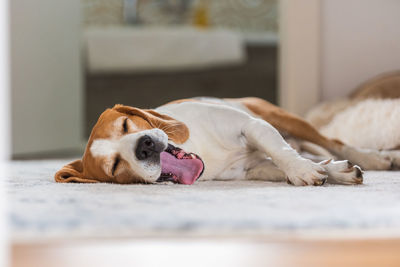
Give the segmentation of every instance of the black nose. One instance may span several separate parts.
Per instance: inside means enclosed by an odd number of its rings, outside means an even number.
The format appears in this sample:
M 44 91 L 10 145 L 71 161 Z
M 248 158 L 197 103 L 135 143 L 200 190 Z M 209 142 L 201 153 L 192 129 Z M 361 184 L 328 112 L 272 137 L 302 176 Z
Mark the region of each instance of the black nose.
M 149 158 L 156 154 L 159 154 L 162 150 L 158 144 L 154 142 L 154 141 L 150 136 L 146 135 L 144 136 L 143 136 L 138 140 L 135 153 L 137 158 L 140 160 L 144 160 Z

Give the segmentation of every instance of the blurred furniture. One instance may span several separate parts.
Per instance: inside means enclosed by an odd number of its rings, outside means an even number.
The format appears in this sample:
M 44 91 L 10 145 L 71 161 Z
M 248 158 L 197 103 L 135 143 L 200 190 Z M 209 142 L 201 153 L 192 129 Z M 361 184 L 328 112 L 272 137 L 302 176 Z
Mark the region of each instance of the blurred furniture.
M 231 58 L 229 62 L 229 53 L 225 57 L 217 56 L 212 60 L 202 63 L 200 59 L 195 59 L 196 55 L 191 55 L 195 62 L 187 62 L 188 66 L 183 65 L 173 66 L 176 62 L 169 68 L 161 62 L 159 68 L 155 65 L 145 71 L 132 67 L 131 71 L 126 68 L 116 72 L 114 65 L 109 71 L 92 69 L 87 71 L 86 78 L 86 136 L 88 136 L 99 115 L 107 108 L 119 103 L 144 108 L 153 108 L 172 100 L 197 96 L 232 97 L 257 96 L 276 103 L 277 93 L 276 89 L 277 63 L 277 41 L 276 36 L 263 36 L 257 35 L 243 37 L 243 52 L 246 56 L 246 60 L 241 59 L 240 53 L 236 51 L 236 44 L 232 48 Z M 206 40 L 208 46 L 203 45 L 203 49 L 189 46 L 180 48 L 183 54 L 190 54 L 190 52 L 200 53 L 200 57 L 210 57 L 206 53 L 213 54 L 230 45 L 227 41 L 235 42 L 235 38 L 223 38 L 214 36 L 211 41 L 206 38 L 211 38 L 204 35 L 204 40 L 197 36 L 199 42 Z M 180 49 L 166 49 L 173 44 L 164 40 L 166 45 L 157 49 L 164 49 L 165 53 L 174 53 Z M 158 51 L 151 51 L 147 53 L 157 58 Z M 131 49 L 135 50 L 135 42 L 130 42 Z M 119 52 L 107 53 L 110 58 Z M 152 47 L 152 43 L 147 46 Z M 85 52 L 90 55 L 90 51 Z
M 206 30 L 193 27 L 183 27 L 90 27 L 85 32 L 87 67 L 87 71 L 94 74 L 99 73 L 120 73 L 155 72 L 162 71 L 169 72 L 174 71 L 206 69 L 211 67 L 242 64 L 245 60 L 245 52 L 243 48 L 243 38 L 239 33 L 224 29 L 212 29 Z

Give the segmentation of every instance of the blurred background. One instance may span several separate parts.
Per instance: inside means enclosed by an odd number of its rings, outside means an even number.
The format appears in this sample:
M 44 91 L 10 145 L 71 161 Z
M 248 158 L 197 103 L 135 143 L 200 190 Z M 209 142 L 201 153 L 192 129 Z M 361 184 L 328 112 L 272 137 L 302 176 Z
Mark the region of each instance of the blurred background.
M 10 0 L 0 2 L 0 113 L 0 172 L 3 159 L 68 159 L 81 157 L 92 127 L 101 113 L 117 103 L 144 108 L 153 108 L 172 100 L 197 96 L 232 97 L 258 96 L 301 116 L 317 104 L 346 96 L 361 83 L 377 75 L 400 69 L 400 0 L 394 0 L 173 0 Z M 56 183 L 51 179 L 55 169 L 35 161 L 15 161 L 13 167 L 22 174 L 10 179 L 15 188 L 24 187 L 23 177 L 31 182 L 27 185 L 41 197 L 37 184 L 30 176 L 41 175 L 40 170 L 51 174 L 45 176 L 50 188 Z M 27 187 L 9 192 L 22 194 L 17 199 L 23 208 L 21 214 L 27 214 L 35 221 L 40 215 L 30 213 L 32 205 L 41 206 L 44 198 L 36 202 L 25 195 Z M 58 215 L 64 212 L 59 210 L 53 214 L 57 223 L 39 223 L 35 233 L 41 235 L 44 227 L 58 225 Z M 255 251 L 259 257 L 269 250 L 275 256 L 275 247 Z M 33 250 L 29 257 L 16 255 L 15 258 L 30 261 L 37 253 Z M 289 259 L 286 248 L 276 255 L 279 259 Z M 60 204 L 73 204 L 68 192 Z M 30 225 L 14 219 L 14 225 L 22 228 Z M 144 257 L 154 258 L 153 248 L 149 247 Z M 209 252 L 200 255 L 219 255 L 212 245 Z M 314 248 L 307 255 L 320 255 L 323 260 L 326 254 L 315 253 Z M 342 258 L 342 254 L 336 255 L 327 250 L 332 259 Z M 5 208 L 0 194 L 0 215 Z M 73 259 L 76 253 L 71 250 L 71 254 L 64 258 Z M 58 261 L 58 254 L 50 259 Z M 186 247 L 194 253 L 199 250 Z M 62 189 L 68 191 L 75 185 Z M 113 192 L 107 196 L 113 200 Z M 7 236 L 0 232 L 0 238 Z M 389 244 L 391 249 L 399 248 Z M 69 211 L 77 211 L 73 206 Z
M 36 1 L 16 0 L 9 3 L 10 16 L 12 156 L 16 159 L 74 156 L 81 154 L 86 140 L 101 111 L 118 103 L 144 108 L 153 108 L 171 100 L 196 96 L 235 97 L 258 96 L 301 115 L 317 103 L 346 95 L 360 83 L 380 73 L 397 69 L 400 58 L 397 45 L 400 40 L 400 18 L 396 13 L 400 8 L 400 2 L 396 0 L 357 0 L 311 0 L 303 2 L 284 0 L 81 0 L 58 1 L 42 0 Z
M 48 0 L 32 1 L 17 0 L 10 2 L 11 18 L 12 104 L 13 157 L 17 159 L 68 156 L 80 153 L 84 142 L 101 112 L 117 103 L 144 108 L 154 108 L 171 100 L 197 96 L 238 97 L 255 95 L 277 104 L 277 26 L 278 4 L 276 0 L 237 1 L 225 0 L 88 0 L 52 1 Z

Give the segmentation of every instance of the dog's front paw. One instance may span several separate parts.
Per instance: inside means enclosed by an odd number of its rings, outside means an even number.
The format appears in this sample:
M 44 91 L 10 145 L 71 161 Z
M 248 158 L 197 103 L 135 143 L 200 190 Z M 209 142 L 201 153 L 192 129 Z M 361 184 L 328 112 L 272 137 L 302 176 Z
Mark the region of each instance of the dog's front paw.
M 326 160 L 328 161 L 321 162 L 320 164 L 325 167 L 328 172 L 328 182 L 334 184 L 342 184 L 346 185 L 359 184 L 363 184 L 363 173 L 360 167 L 351 163 L 348 160 L 340 161 Z
M 287 175 L 287 182 L 294 185 L 299 186 L 313 185 L 318 186 L 323 185 L 326 181 L 328 177 L 328 174 L 325 168 L 309 160 L 304 159 L 300 159 L 300 160 L 290 166 Z

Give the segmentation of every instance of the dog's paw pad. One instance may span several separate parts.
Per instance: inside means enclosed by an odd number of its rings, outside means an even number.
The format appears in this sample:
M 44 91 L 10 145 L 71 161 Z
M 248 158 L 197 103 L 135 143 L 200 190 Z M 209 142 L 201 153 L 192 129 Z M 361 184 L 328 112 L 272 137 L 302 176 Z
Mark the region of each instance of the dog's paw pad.
M 299 162 L 295 165 L 297 166 L 292 166 L 291 170 L 288 176 L 288 180 L 289 180 L 291 184 L 298 186 L 304 186 L 309 185 L 320 186 L 324 184 L 327 180 L 328 174 L 327 170 L 323 167 L 317 164 L 307 160 Z
M 313 185 L 316 186 L 320 186 L 325 184 L 327 180 L 327 178 L 322 178 L 324 179 L 319 179 L 315 180 Z

